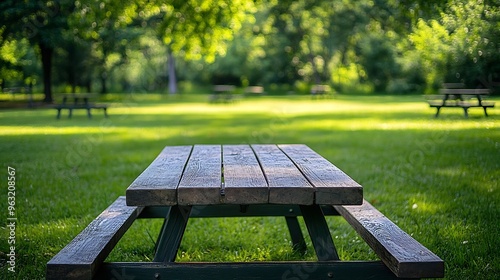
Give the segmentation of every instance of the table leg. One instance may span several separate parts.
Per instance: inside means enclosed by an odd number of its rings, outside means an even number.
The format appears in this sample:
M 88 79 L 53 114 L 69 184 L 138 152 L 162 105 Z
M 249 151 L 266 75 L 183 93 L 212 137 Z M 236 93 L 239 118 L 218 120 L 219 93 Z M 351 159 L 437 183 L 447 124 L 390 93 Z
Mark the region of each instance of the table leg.
M 319 261 L 340 260 L 335 247 L 327 224 L 322 211 L 319 205 L 301 205 L 300 208 L 314 247 Z
M 156 245 L 156 250 L 153 262 L 161 262 L 168 263 L 174 261 L 183 235 L 187 224 L 192 207 L 190 206 L 177 206 L 171 206 L 168 212 L 159 235 L 158 242 Z
M 293 249 L 301 253 L 301 254 L 305 254 L 307 248 L 297 217 L 287 217 L 289 216 L 285 217 L 288 228 L 290 232 L 291 237 L 293 244 Z

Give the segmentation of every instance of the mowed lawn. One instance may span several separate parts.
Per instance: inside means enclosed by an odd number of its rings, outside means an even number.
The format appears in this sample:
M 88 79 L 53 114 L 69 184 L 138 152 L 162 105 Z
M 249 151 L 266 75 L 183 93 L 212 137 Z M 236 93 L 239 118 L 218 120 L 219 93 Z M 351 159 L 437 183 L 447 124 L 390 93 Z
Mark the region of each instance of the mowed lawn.
M 404 230 L 445 260 L 447 279 L 494 279 L 500 275 L 500 99 L 496 98 L 497 106 L 489 111 L 490 117 L 485 117 L 481 108 L 471 109 L 467 120 L 459 108 L 443 108 L 440 118 L 434 118 L 435 109 L 430 109 L 421 96 L 340 96 L 330 99 L 312 100 L 306 96 L 246 98 L 230 104 L 209 104 L 205 95 L 182 96 L 173 98 L 154 95 L 126 95 L 109 109 L 110 118 L 104 119 L 101 111 L 94 111 L 92 120 L 87 118 L 84 110 L 75 111 L 71 120 L 64 111 L 61 120 L 55 120 L 56 110 L 0 110 L 0 193 L 0 222 L 2 234 L 0 241 L 0 279 L 44 279 L 45 264 L 117 197 L 125 194 L 126 187 L 149 165 L 165 145 L 272 143 L 304 143 L 331 161 L 363 186 L 365 198 Z M 300 256 L 291 249 L 289 235 L 283 217 L 242 219 L 228 218 L 190 220 L 177 257 L 177 261 L 222 261 L 315 260 L 311 245 L 305 256 Z M 150 261 L 161 221 L 141 220 L 136 222 L 107 259 L 111 261 Z M 327 217 L 341 260 L 378 259 L 374 253 L 340 217 Z M 9 252 L 7 199 L 8 167 L 16 168 L 16 273 L 7 272 L 6 260 Z

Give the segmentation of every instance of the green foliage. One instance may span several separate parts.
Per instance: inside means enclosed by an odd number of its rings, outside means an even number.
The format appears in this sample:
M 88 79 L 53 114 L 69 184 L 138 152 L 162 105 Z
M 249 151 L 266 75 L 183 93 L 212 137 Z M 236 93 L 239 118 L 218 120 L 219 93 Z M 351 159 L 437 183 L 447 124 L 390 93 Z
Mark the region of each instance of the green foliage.
M 4 54 L 0 64 L 3 81 L 33 79 L 39 80 L 42 75 L 40 63 L 32 63 L 33 67 L 12 63 L 12 58 L 19 59 L 24 55 L 24 48 L 16 49 L 16 54 L 5 55 L 15 42 L 26 40 L 40 57 L 54 55 L 54 83 L 93 91 L 96 85 L 101 87 L 101 91 L 149 91 L 164 92 L 167 82 L 175 83 L 177 79 L 203 84 L 226 81 L 247 85 L 269 85 L 273 84 L 294 85 L 298 80 L 309 84 L 328 83 L 338 90 L 349 92 L 353 90 L 385 92 L 434 92 L 444 82 L 464 82 L 470 87 L 477 87 L 479 82 L 489 87 L 500 79 L 500 53 L 498 49 L 500 34 L 500 9 L 495 1 L 469 1 L 447 0 L 429 3 L 425 1 L 304 1 L 222 1 L 195 0 L 183 1 L 137 0 L 21 1 L 7 0 L 0 3 L 0 48 Z
M 416 28 L 409 38 L 415 49 L 407 54 L 415 61 L 417 61 L 425 71 L 425 81 L 427 85 L 426 92 L 429 93 L 433 93 L 445 81 L 446 71 L 449 62 L 450 44 L 449 45 L 450 40 L 448 32 L 439 22 L 432 20 L 427 24 L 424 20 L 419 20 Z

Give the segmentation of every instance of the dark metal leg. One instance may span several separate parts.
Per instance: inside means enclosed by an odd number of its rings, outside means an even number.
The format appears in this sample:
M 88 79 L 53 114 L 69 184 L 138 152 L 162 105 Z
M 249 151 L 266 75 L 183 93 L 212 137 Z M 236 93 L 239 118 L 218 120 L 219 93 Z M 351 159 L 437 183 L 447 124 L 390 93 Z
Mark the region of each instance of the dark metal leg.
M 91 119 L 91 109 L 89 108 L 87 108 L 87 114 L 89 119 Z
M 487 111 L 487 107 L 483 106 L 485 116 L 488 117 Z
M 466 107 L 462 108 L 464 109 L 464 114 L 467 119 L 468 116 L 468 108 Z
M 61 113 L 61 108 L 58 108 L 57 111 L 58 111 L 57 114 L 57 119 L 60 119 Z
M 436 107 L 437 109 L 437 111 L 435 115 L 436 119 L 439 115 L 441 107 Z
M 300 208 L 304 219 L 319 261 L 340 260 L 338 255 L 335 247 L 327 224 L 322 211 L 319 205 L 301 205 Z
M 104 112 L 105 119 L 106 118 L 108 118 L 107 112 L 107 108 L 103 108 Z
M 286 221 L 291 237 L 293 244 L 293 249 L 301 253 L 301 254 L 305 254 L 307 248 L 297 217 L 285 217 Z
M 69 108 L 69 118 L 72 118 L 72 112 L 73 112 L 72 108 Z
M 187 224 L 192 207 L 190 206 L 180 206 L 176 205 L 171 207 L 167 214 L 159 236 L 154 259 L 153 262 L 161 262 L 168 263 L 174 261 L 183 235 Z

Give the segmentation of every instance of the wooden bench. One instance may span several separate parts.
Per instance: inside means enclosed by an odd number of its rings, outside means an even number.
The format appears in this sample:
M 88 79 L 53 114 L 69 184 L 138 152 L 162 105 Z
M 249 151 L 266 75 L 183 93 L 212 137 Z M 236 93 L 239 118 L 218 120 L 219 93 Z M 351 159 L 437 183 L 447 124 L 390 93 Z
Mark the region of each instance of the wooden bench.
M 234 97 L 233 91 L 234 93 L 235 87 L 236 86 L 230 85 L 215 85 L 213 89 L 213 93 L 210 95 L 209 100 L 211 102 L 225 102 L 225 103 L 233 101 Z
M 3 92 L 5 93 L 9 93 L 12 95 L 12 99 L 15 100 L 15 96 L 20 94 L 25 95 L 27 96 L 28 106 L 30 108 L 34 106 L 34 100 L 33 96 L 32 89 L 31 87 L 10 87 L 8 88 L 3 88 Z
M 311 88 L 311 94 L 313 97 L 324 96 L 322 97 L 327 96 L 331 93 L 331 89 L 329 85 L 323 85 L 317 84 L 319 85 L 313 85 Z
M 474 89 L 452 88 L 444 88 L 440 90 L 440 95 L 435 95 L 427 97 L 430 107 L 436 108 L 436 112 L 435 117 L 438 117 L 440 112 L 441 108 L 448 107 L 463 108 L 465 117 L 468 117 L 468 112 L 469 108 L 475 108 L 473 107 L 483 108 L 485 116 L 488 116 L 487 108 L 493 108 L 495 105 L 495 103 L 490 101 L 485 101 L 484 98 L 490 94 L 490 89 Z
M 263 95 L 265 93 L 264 88 L 265 87 L 259 86 L 249 86 L 244 89 L 244 94 L 247 96 Z
M 361 186 L 332 164 L 304 145 L 197 145 L 187 146 L 166 147 L 160 154 L 128 188 L 126 197 L 120 197 L 47 264 L 47 279 L 115 279 L 125 276 L 132 279 L 185 279 L 189 278 L 218 279 L 293 279 L 306 275 L 309 279 L 327 278 L 340 279 L 376 279 L 435 278 L 444 276 L 444 262 L 438 257 L 402 230 L 363 199 Z M 306 249 L 304 238 L 296 217 L 302 216 L 317 256 L 318 262 L 178 263 L 174 260 L 189 218 L 228 217 L 249 217 L 254 216 L 285 216 L 294 247 L 303 253 Z M 108 263 L 103 261 L 136 218 L 165 218 L 156 246 L 156 251 L 152 262 L 128 263 Z M 340 261 L 324 215 L 340 215 L 346 219 L 376 253 L 382 261 Z
M 102 109 L 106 118 L 108 117 L 107 111 L 108 105 L 104 104 L 99 104 L 91 103 L 90 100 L 91 96 L 87 95 L 77 95 L 79 94 L 73 95 L 64 95 L 62 103 L 58 104 L 53 107 L 57 110 L 57 119 L 60 119 L 62 110 L 65 109 L 69 110 L 68 118 L 72 118 L 73 110 L 80 109 L 87 110 L 87 114 L 88 118 L 92 118 L 91 111 L 93 109 Z M 73 99 L 73 102 L 69 101 Z
M 401 229 L 366 201 L 360 206 L 333 206 L 358 233 L 397 277 L 408 278 L 434 277 L 439 278 L 444 277 L 444 264 L 442 260 L 429 250 Z

